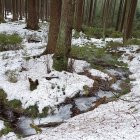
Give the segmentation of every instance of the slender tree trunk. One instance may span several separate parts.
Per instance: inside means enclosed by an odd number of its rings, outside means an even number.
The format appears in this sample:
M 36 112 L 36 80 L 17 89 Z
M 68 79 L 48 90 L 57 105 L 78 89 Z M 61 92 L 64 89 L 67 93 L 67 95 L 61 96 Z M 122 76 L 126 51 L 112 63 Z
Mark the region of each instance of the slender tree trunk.
M 22 20 L 22 10 L 23 12 L 22 8 L 23 9 L 22 5 L 23 7 L 23 0 L 19 0 L 19 20 Z
M 7 19 L 7 0 L 5 0 L 4 3 L 5 8 L 4 9 L 4 18 Z
M 48 15 L 47 9 L 48 11 L 48 0 L 46 0 L 45 9 L 45 20 L 46 22 L 48 18 L 47 13 Z
M 43 23 L 44 19 L 44 4 L 45 4 L 44 0 L 41 0 L 41 5 L 40 10 L 41 8 L 40 12 L 40 16 L 42 17 L 40 17 Z
M 108 14 L 109 1 L 110 0 L 105 0 L 104 3 L 104 8 L 103 13 L 104 11 L 103 16 L 103 40 L 105 40 L 106 34 L 106 29 L 108 16 L 109 12 Z
M 113 6 L 111 7 L 113 7 L 112 12 L 112 16 L 111 19 L 112 17 L 111 23 L 113 27 L 114 21 L 115 12 L 116 6 L 116 0 L 114 0 Z
M 82 28 L 83 16 L 83 9 L 84 1 L 82 0 L 76 0 L 76 13 L 75 18 L 76 16 L 75 25 L 75 29 L 79 32 L 80 32 Z
M 0 23 L 3 22 L 4 19 L 3 14 L 2 1 L 3 0 L 0 0 Z
M 93 0 L 91 0 L 90 3 L 89 15 L 88 20 L 88 25 L 90 25 L 91 27 L 92 23 L 92 17 L 93 5 Z
M 125 0 L 124 4 L 123 13 L 123 14 L 120 26 L 119 31 L 122 32 L 124 25 L 125 18 L 127 7 L 128 0 Z
M 36 1 L 36 14 L 37 18 L 36 16 L 37 22 L 39 22 L 40 16 L 40 11 L 39 13 L 40 8 L 39 10 L 40 6 L 40 0 L 33 0 Z
M 25 0 L 25 9 L 24 7 L 25 11 L 25 17 L 27 23 L 28 17 L 28 4 L 27 0 Z
M 93 11 L 92 20 L 93 26 L 95 21 L 96 10 L 97 0 L 94 0 L 94 6 Z
M 119 29 L 120 21 L 122 12 L 123 4 L 123 0 L 120 0 L 118 13 L 117 17 L 117 21 L 115 30 L 118 31 Z
M 13 14 L 13 19 L 11 20 L 16 21 L 18 20 L 17 7 L 17 0 L 12 0 L 12 4 Z

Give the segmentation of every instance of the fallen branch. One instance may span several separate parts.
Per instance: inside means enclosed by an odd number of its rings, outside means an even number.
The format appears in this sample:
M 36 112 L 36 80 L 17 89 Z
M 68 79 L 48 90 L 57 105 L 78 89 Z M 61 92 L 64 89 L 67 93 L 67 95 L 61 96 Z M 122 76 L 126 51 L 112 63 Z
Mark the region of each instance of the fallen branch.
M 55 76 L 57 77 L 45 77 L 46 80 L 50 80 L 55 79 L 53 78 L 59 79 L 59 77 Z
M 36 126 L 39 127 L 43 127 L 41 128 L 50 127 L 55 127 L 65 122 L 50 122 L 46 124 L 40 124 Z
M 139 103 L 140 101 L 140 100 L 135 101 L 124 99 L 120 98 L 120 96 L 117 96 L 112 90 L 112 94 L 118 99 L 123 100 L 121 101 L 131 102 L 135 102 Z

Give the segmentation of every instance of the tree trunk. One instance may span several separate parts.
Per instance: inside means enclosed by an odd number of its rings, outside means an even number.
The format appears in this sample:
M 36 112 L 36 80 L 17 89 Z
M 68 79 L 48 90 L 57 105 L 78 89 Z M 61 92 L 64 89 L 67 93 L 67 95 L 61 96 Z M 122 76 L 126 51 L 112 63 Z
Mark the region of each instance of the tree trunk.
M 37 30 L 39 29 L 38 22 L 37 7 L 36 9 L 37 3 L 36 5 L 36 0 L 28 0 L 28 12 L 27 27 L 28 29 Z
M 19 20 L 20 20 L 24 19 L 22 17 L 23 6 L 22 8 L 23 4 L 23 0 L 19 0 Z
M 4 21 L 3 12 L 2 0 L 0 0 L 0 23 Z
M 71 46 L 72 33 L 73 19 L 73 0 L 62 0 L 61 17 L 59 33 L 57 43 L 56 49 L 54 57 L 54 62 L 53 66 L 56 70 L 60 71 L 65 70 L 67 70 L 68 62 L 68 58 L 70 54 Z
M 130 0 L 130 3 L 128 3 L 128 8 L 127 6 L 128 10 L 127 8 L 128 12 L 129 13 L 125 13 L 128 14 L 126 16 L 125 22 L 124 26 L 125 24 L 124 31 L 124 42 L 130 38 L 133 24 L 133 21 L 134 17 L 137 4 L 138 0 Z
M 49 31 L 48 42 L 47 47 L 44 53 L 42 54 L 53 54 L 55 51 L 57 41 L 58 37 L 60 23 L 61 11 L 61 5 L 62 1 L 60 0 L 52 0 L 51 3 L 50 23 Z
M 118 31 L 119 29 L 120 21 L 122 12 L 123 4 L 123 0 L 120 0 L 118 13 L 117 17 L 117 21 L 115 30 Z
M 83 16 L 83 9 L 84 1 L 82 0 L 76 0 L 76 13 L 75 17 L 76 15 L 75 26 L 76 31 L 80 32 L 82 28 Z
M 120 26 L 119 31 L 122 32 L 124 25 L 124 24 L 126 13 L 128 0 L 125 0 L 124 3 L 123 9 L 123 13 L 121 22 Z
M 11 20 L 16 21 L 18 20 L 17 7 L 17 0 L 12 0 L 12 4 L 13 14 L 13 19 Z
M 93 0 L 91 0 L 90 3 L 89 15 L 88 20 L 88 25 L 91 26 L 92 24 L 92 18 L 93 6 Z

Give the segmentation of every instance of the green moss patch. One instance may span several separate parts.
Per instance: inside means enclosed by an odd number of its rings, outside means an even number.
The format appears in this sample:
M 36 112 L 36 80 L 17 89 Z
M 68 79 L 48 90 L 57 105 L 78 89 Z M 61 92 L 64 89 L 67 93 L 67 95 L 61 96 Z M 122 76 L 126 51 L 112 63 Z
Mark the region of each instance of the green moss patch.
M 25 109 L 25 113 L 33 118 L 36 118 L 38 116 L 39 112 L 37 104 L 36 104 L 32 106 L 29 106 L 29 107 Z
M 4 122 L 5 128 L 3 128 L 0 132 L 0 137 L 3 135 L 5 135 L 9 133 L 9 132 L 13 132 L 13 128 L 12 130 L 11 126 L 9 122 Z
M 16 50 L 20 48 L 21 47 L 20 44 L 22 42 L 22 38 L 17 34 L 11 34 L 13 35 L 1 33 L 0 36 L 0 51 L 1 51 Z
M 91 38 L 91 37 L 98 38 L 103 38 L 103 28 L 99 28 L 93 27 L 83 26 L 82 30 L 83 28 L 83 33 L 84 33 L 86 37 Z M 108 28 L 107 30 L 106 28 L 105 37 L 107 37 L 118 38 L 123 36 L 124 35 L 120 32 L 116 31 L 112 28 Z
M 105 48 L 96 48 L 96 46 L 92 45 L 86 45 L 88 46 L 81 47 L 73 46 L 71 51 L 71 55 L 73 58 L 85 60 L 89 62 L 93 68 L 96 68 L 100 70 L 104 69 L 103 70 L 107 67 L 121 67 L 125 69 L 127 69 L 127 64 L 126 64 L 117 60 L 119 59 L 117 58 L 121 57 L 117 54 L 113 54 L 110 52 Z

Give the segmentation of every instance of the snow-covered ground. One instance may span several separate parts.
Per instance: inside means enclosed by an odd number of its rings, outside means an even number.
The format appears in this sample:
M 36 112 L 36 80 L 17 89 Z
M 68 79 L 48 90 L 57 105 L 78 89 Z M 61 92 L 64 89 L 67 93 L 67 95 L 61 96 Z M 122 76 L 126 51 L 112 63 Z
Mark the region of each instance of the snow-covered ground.
M 49 130 L 41 134 L 36 135 L 31 137 L 25 138 L 25 140 L 40 140 L 38 139 L 45 140 L 58 140 L 56 139 L 65 140 L 140 140 L 140 85 L 140 53 L 136 53 L 132 50 L 136 50 L 136 45 L 135 47 L 131 46 L 132 47 L 122 48 L 122 49 L 135 57 L 132 61 L 127 60 L 127 56 L 123 55 L 123 60 L 128 62 L 129 68 L 132 73 L 133 74 L 129 77 L 134 79 L 136 80 L 131 82 L 132 86 L 131 92 L 130 93 L 126 95 L 121 97 L 119 100 L 107 103 L 107 104 L 100 105 L 99 107 L 94 110 L 87 113 L 82 114 L 68 120 L 66 122 L 59 126 L 51 130 Z M 138 49 L 140 47 L 138 46 L 137 46 Z
M 0 24 L 0 32 L 13 33 L 17 33 L 23 38 L 23 42 L 24 48 L 16 51 L 0 52 L 0 88 L 4 89 L 8 96 L 7 98 L 10 100 L 15 99 L 20 99 L 22 103 L 23 108 L 27 108 L 31 105 L 37 104 L 41 113 L 42 109 L 46 106 L 54 107 L 60 103 L 64 102 L 66 97 L 72 97 L 78 93 L 84 94 L 84 86 L 86 85 L 92 88 L 94 81 L 83 75 L 76 74 L 83 71 L 83 69 L 88 69 L 90 73 L 94 76 L 98 76 L 104 79 L 111 79 L 108 75 L 95 69 L 91 69 L 89 64 L 84 61 L 76 60 L 74 63 L 74 73 L 64 72 L 58 72 L 52 69 L 52 55 L 44 56 L 35 59 L 31 57 L 28 61 L 27 57 L 37 55 L 44 51 L 47 41 L 48 27 L 44 23 L 41 27 L 40 32 L 35 32 L 24 29 L 25 25 L 26 24 L 17 22 L 18 23 L 4 23 Z M 29 140 L 37 140 L 41 139 L 48 140 L 54 140 L 58 139 L 63 140 L 113 140 L 123 139 L 138 140 L 140 139 L 140 115 L 139 111 L 140 107 L 139 102 L 140 94 L 140 53 L 134 53 L 140 47 L 136 46 L 128 48 L 120 48 L 127 52 L 127 54 L 132 55 L 135 57 L 132 61 L 127 61 L 128 55 L 123 55 L 123 61 L 127 62 L 132 73 L 133 74 L 129 77 L 137 80 L 132 81 L 132 88 L 130 93 L 122 97 L 117 101 L 111 102 L 100 106 L 94 110 L 77 116 L 67 120 L 61 125 L 55 128 L 46 130 L 41 134 L 36 135 L 24 139 Z M 105 46 L 105 42 L 100 39 L 94 39 L 92 38 L 89 40 L 81 37 L 77 39 L 73 38 L 72 43 L 73 45 L 82 46 L 85 44 L 91 43 L 97 45 L 97 47 Z M 34 80 L 38 79 L 39 83 L 38 87 L 34 91 L 30 91 L 28 78 L 32 78 Z M 0 139 L 5 140 L 15 140 L 17 139 L 13 133 L 10 133 L 6 136 L 2 136 Z M 28 43 L 27 40 L 29 36 L 35 36 L 41 41 L 38 43 Z M 9 79 L 12 73 L 16 77 L 17 81 L 16 83 L 11 83 Z M 51 80 L 46 80 L 45 76 L 46 77 L 58 77 Z M 51 73 L 47 73 L 48 67 L 51 71 Z M 119 38 L 114 41 L 123 41 Z M 106 41 L 115 40 L 108 38 Z M 2 126 L 3 123 L 0 123 L 0 126 Z M 78 103 L 82 101 L 77 100 Z M 90 102 L 90 99 L 87 101 Z
M 65 71 L 59 72 L 53 70 L 52 65 L 53 61 L 52 60 L 52 55 L 43 56 L 39 58 L 31 58 L 34 56 L 40 54 L 44 51 L 47 41 L 48 25 L 47 23 L 41 25 L 40 31 L 33 31 L 25 29 L 25 22 L 9 22 L 7 23 L 2 23 L 0 26 L 0 33 L 4 32 L 10 34 L 14 33 L 18 33 L 23 39 L 22 45 L 24 46 L 23 49 L 14 51 L 0 52 L 0 88 L 4 89 L 8 96 L 8 100 L 19 99 L 22 103 L 22 107 L 25 108 L 36 104 L 39 108 L 39 112 L 41 113 L 43 108 L 47 106 L 54 107 L 64 101 L 66 97 L 74 97 L 77 93 L 84 94 L 84 90 L 83 88 L 85 85 L 89 87 L 93 86 L 94 81 L 83 75 L 79 75 L 76 73 L 82 72 L 87 69 L 94 75 L 105 78 L 109 78 L 110 77 L 106 74 L 97 70 L 90 69 L 90 64 L 85 61 L 75 60 L 73 64 L 74 73 L 63 72 Z M 39 84 L 36 90 L 30 92 L 28 77 L 34 80 L 38 79 Z M 28 38 L 34 36 L 41 42 L 37 43 L 29 43 Z M 51 80 L 46 80 L 45 76 L 46 77 L 58 77 Z M 13 83 L 10 79 L 15 79 L 13 80 L 18 82 Z M 48 74 L 47 70 L 51 70 L 51 73 Z M 77 39 L 77 45 L 80 45 Z M 29 60 L 28 61 L 28 57 L 31 57 Z
M 80 37 L 78 38 L 73 38 L 72 41 L 72 45 L 79 46 L 79 47 L 83 47 L 84 45 L 88 45 L 92 44 L 99 48 L 105 47 L 106 44 L 111 41 L 117 42 L 121 42 L 120 43 L 124 40 L 121 38 L 106 38 L 104 42 L 103 39 L 89 38 L 91 39 L 85 38 L 85 37 L 83 33 L 81 31 L 80 33 Z M 74 35 L 74 30 L 73 33 Z
M 4 122 L 0 120 L 0 129 L 1 131 L 4 127 L 5 129 Z

